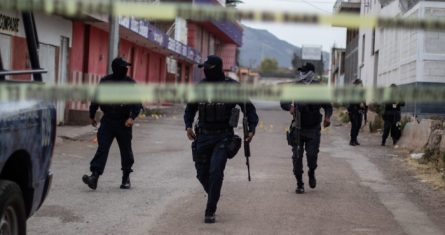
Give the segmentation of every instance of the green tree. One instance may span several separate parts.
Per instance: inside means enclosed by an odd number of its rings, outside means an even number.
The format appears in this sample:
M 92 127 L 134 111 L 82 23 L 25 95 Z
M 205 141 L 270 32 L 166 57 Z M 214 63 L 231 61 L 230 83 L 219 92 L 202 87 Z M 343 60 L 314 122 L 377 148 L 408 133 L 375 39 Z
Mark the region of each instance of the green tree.
M 273 73 L 277 71 L 278 69 L 278 61 L 277 63 L 276 59 L 268 58 L 266 58 L 261 62 L 260 67 L 260 72 L 263 73 Z

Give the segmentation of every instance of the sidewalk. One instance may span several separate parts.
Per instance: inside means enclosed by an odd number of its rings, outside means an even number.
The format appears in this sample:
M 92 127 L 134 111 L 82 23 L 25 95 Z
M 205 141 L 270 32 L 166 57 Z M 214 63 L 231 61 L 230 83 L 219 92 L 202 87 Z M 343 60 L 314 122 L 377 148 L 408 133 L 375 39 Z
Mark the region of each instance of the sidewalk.
M 81 139 L 79 138 L 88 134 L 93 134 L 97 132 L 97 129 L 90 125 L 84 126 L 72 126 L 66 125 L 64 126 L 57 126 L 56 133 L 56 144 L 59 144 L 63 142 L 63 139 L 76 140 Z
M 96 133 L 97 129 L 90 125 L 80 126 L 66 125 L 61 126 L 57 126 L 56 139 L 56 143 L 59 144 L 63 142 L 63 139 L 73 140 L 75 141 L 86 135 L 91 135 Z M 161 113 L 164 115 L 171 115 L 176 113 L 180 110 L 184 109 L 184 104 L 175 104 L 170 106 L 162 105 L 148 105 L 144 107 L 145 111 L 149 113 Z M 141 114 L 145 115 L 142 111 Z M 100 123 L 98 123 L 99 128 Z

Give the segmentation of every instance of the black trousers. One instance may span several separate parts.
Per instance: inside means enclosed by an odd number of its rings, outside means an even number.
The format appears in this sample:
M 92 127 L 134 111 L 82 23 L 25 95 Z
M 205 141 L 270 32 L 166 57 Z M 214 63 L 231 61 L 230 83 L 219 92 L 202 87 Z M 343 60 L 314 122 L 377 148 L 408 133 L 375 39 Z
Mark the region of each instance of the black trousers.
M 120 120 L 115 120 L 104 117 L 101 122 L 97 135 L 98 144 L 98 148 L 96 153 L 90 164 L 90 168 L 91 172 L 95 172 L 99 174 L 99 175 L 103 174 L 112 142 L 116 138 L 118 145 L 120 150 L 122 171 L 126 173 L 132 172 L 132 166 L 134 162 L 134 158 L 131 145 L 132 135 L 132 127 L 125 127 L 125 120 L 119 119 Z
M 199 134 L 195 143 L 197 153 L 194 157 L 196 171 L 197 173 L 197 178 L 202 185 L 205 191 L 208 195 L 207 201 L 206 212 L 213 213 L 217 210 L 217 204 L 219 200 L 224 176 L 224 172 L 228 157 L 228 153 L 226 147 L 226 142 L 227 138 L 231 138 L 233 136 L 233 132 L 225 132 L 227 133 L 211 134 Z
M 293 166 L 293 172 L 297 180 L 297 184 L 300 186 L 303 185 L 303 161 L 304 151 L 306 151 L 307 161 L 307 165 L 310 171 L 314 171 L 317 167 L 317 163 L 319 150 L 320 140 L 320 135 L 321 128 L 319 127 L 309 129 L 302 129 L 300 136 L 300 145 L 293 145 L 292 148 L 293 156 L 292 154 Z
M 357 139 L 362 123 L 363 115 L 360 113 L 353 113 L 348 117 L 350 117 L 351 125 L 351 131 L 350 133 L 351 141 L 357 141 Z
M 384 127 L 382 139 L 382 143 L 384 144 L 389 135 L 390 133 L 394 144 L 398 141 L 401 135 L 401 131 L 400 130 L 397 126 L 397 122 L 400 120 L 392 119 L 390 120 L 385 120 L 384 123 Z

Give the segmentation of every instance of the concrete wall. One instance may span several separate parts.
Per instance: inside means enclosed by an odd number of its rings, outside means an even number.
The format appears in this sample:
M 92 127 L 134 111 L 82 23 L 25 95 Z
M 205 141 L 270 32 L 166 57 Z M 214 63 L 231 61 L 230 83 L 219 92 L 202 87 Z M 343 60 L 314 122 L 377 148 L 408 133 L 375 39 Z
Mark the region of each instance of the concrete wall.
M 30 67 L 27 44 L 25 37 L 25 33 L 22 16 L 19 12 L 4 11 L 0 11 L 0 14 L 10 17 L 18 19 L 18 32 L 0 29 L 0 33 L 7 43 L 0 44 L 0 51 L 2 51 L 2 56 L 9 56 L 9 58 L 3 58 L 3 60 L 8 62 L 5 67 L 13 70 L 30 69 Z M 46 46 L 51 46 L 57 53 L 61 45 L 62 37 L 68 38 L 71 46 L 72 38 L 72 22 L 64 18 L 57 16 L 52 16 L 36 13 L 34 15 L 38 37 L 40 43 Z M 59 81 L 58 68 L 56 65 L 45 77 L 52 76 L 46 80 L 53 81 Z M 21 80 L 31 80 L 31 75 L 22 75 L 20 76 L 14 76 L 14 79 Z M 59 58 L 59 54 L 56 53 L 55 58 L 48 58 L 55 60 Z M 58 66 L 58 61 L 55 62 Z
M 378 75 L 377 86 L 388 86 L 393 83 L 400 84 L 407 84 L 416 82 L 418 80 L 419 56 L 419 44 L 421 41 L 421 36 L 417 30 L 384 29 L 380 30 L 379 40 L 381 48 L 378 69 Z M 393 17 L 401 14 L 398 1 L 395 1 L 382 9 L 381 14 L 382 16 Z M 406 13 L 404 17 L 411 18 L 420 17 L 420 11 L 416 8 Z
M 73 26 L 74 36 L 74 41 L 71 48 L 70 67 L 70 84 L 89 84 L 94 86 L 99 82 L 100 78 L 107 74 L 108 54 L 108 33 L 96 27 L 87 25 L 82 22 L 74 22 Z M 137 82 L 142 83 L 150 82 L 157 83 L 162 83 L 166 81 L 166 56 L 158 53 L 125 39 L 121 38 L 119 48 L 119 55 L 134 65 L 129 68 L 129 75 L 133 77 Z M 88 111 L 89 102 L 86 101 L 68 102 L 69 112 L 68 123 L 73 124 L 84 124 L 88 123 Z
M 35 14 L 36 26 L 38 30 L 38 35 L 40 42 L 51 45 L 60 47 L 61 43 L 61 36 L 65 37 L 70 39 L 70 47 L 72 40 L 72 21 L 62 17 L 51 15 L 51 16 L 43 14 L 39 13 Z
M 89 46 L 88 55 L 83 55 L 88 57 L 88 73 L 93 74 L 100 76 L 103 76 L 107 74 L 108 58 L 108 33 L 101 30 L 95 27 L 91 27 L 89 38 Z
M 422 56 L 421 75 L 418 81 L 427 82 L 440 82 L 444 83 L 445 81 L 444 77 L 445 73 L 445 31 L 425 31 L 423 38 L 423 51 Z M 422 13 L 425 17 L 432 18 L 438 18 L 443 19 L 445 16 L 445 2 L 422 2 L 418 5 L 422 5 Z
M 374 86 L 377 84 L 374 80 L 374 69 L 375 57 L 374 59 L 375 52 L 378 48 L 373 49 L 374 42 L 373 41 L 373 29 L 369 28 L 360 28 L 358 36 L 358 44 L 359 42 L 358 51 L 358 78 L 362 79 L 364 86 Z M 372 1 L 361 1 L 361 8 L 360 15 L 379 15 L 381 7 L 379 1 Z
M 359 54 L 358 62 L 360 78 L 364 81 L 365 86 L 373 86 L 386 87 L 393 83 L 404 86 L 440 86 L 445 85 L 445 31 L 430 31 L 402 29 L 377 28 L 375 32 L 375 37 L 374 52 L 379 52 L 372 54 L 372 29 L 361 28 L 359 32 Z M 362 2 L 361 14 L 373 14 L 388 17 L 423 18 L 426 17 L 441 18 L 445 17 L 445 1 L 421 1 L 406 12 L 402 12 L 401 5 L 399 0 L 395 0 L 388 4 L 384 8 L 380 9 L 379 5 L 373 5 L 373 1 L 366 1 L 369 5 L 365 8 L 365 1 Z M 441 114 L 445 113 L 445 109 L 439 104 L 429 104 L 420 101 L 407 104 L 404 111 L 416 114 Z
M 378 75 L 377 86 L 387 86 L 392 83 L 401 84 L 410 84 L 418 82 L 445 82 L 443 76 L 445 73 L 445 46 L 445 32 L 441 31 L 427 31 L 411 30 L 389 29 L 381 29 L 376 31 L 376 47 L 379 51 Z M 421 17 L 445 17 L 445 2 L 434 2 L 422 1 L 404 14 L 404 17 L 410 18 Z M 390 17 L 400 15 L 399 1 L 394 1 L 379 12 L 379 15 Z M 362 72 L 369 73 L 373 66 L 372 59 L 365 56 L 365 63 Z M 369 84 L 370 75 L 364 75 L 365 84 Z M 361 32 L 366 32 L 366 30 L 361 30 Z
M 429 119 L 422 119 L 420 122 L 414 121 L 407 123 L 402 133 L 401 139 L 399 140 L 398 145 L 403 148 L 416 152 L 422 152 L 424 153 L 426 149 L 443 152 L 445 152 L 445 133 L 443 129 L 445 123 Z
M 73 22 L 73 31 L 75 32 L 73 35 L 72 45 L 70 53 L 70 67 L 72 71 L 82 72 L 83 68 L 84 59 L 83 55 L 85 42 L 84 43 L 85 37 L 85 33 L 84 29 L 85 25 L 83 23 L 74 21 L 76 22 Z M 70 77 L 70 81 L 72 81 L 72 77 Z

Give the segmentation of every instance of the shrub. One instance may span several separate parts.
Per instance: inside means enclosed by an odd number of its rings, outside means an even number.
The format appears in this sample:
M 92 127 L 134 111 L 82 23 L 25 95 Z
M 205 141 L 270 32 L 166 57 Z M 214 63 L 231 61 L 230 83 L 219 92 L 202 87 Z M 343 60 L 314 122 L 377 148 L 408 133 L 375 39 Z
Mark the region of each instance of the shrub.
M 383 128 L 384 123 L 383 119 L 380 115 L 376 115 L 374 120 L 370 122 L 369 123 L 369 131 L 372 133 L 374 133 L 378 131 L 378 130 Z
M 165 113 L 160 109 L 150 109 L 146 108 L 140 113 L 147 115 L 145 116 L 158 115 L 162 115 Z
M 384 105 L 380 105 L 376 103 L 372 103 L 368 105 L 368 110 L 373 112 L 379 115 L 380 116 L 382 116 L 384 111 Z
M 350 121 L 349 116 L 347 112 L 348 111 L 341 111 L 339 117 L 340 117 L 340 121 L 343 123 L 348 123 Z

